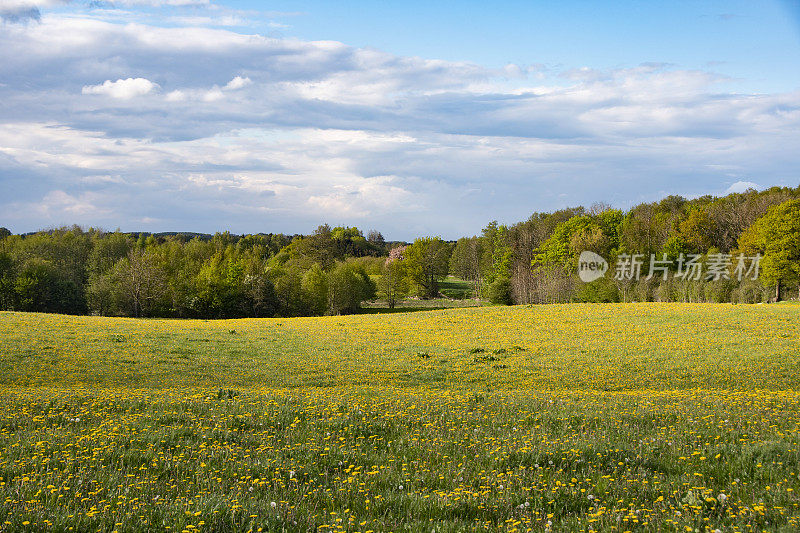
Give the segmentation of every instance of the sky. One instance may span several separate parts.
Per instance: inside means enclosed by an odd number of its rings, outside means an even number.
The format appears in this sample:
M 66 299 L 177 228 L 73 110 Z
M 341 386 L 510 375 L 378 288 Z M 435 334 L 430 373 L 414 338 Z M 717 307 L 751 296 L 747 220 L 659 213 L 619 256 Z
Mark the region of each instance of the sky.
M 672 194 L 693 197 L 800 183 L 800 1 L 743 2 L 664 1 L 454 2 L 135 0 L 104 1 L 0 0 L 0 224 L 18 233 L 69 224 L 133 231 L 260 232 L 309 233 L 322 223 L 380 230 L 391 241 L 433 234 L 449 239 L 476 234 L 489 222 L 515 223 L 537 212 L 602 202 L 624 209 Z

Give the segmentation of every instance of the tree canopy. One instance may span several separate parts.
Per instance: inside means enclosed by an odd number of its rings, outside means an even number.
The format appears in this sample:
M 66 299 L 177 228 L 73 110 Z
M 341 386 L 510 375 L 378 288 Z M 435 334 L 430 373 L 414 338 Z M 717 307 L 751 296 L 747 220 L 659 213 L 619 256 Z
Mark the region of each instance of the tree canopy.
M 765 215 L 760 218 L 742 234 L 739 240 L 740 251 L 745 254 L 760 254 L 764 257 L 761 262 L 761 277 L 767 285 L 778 288 L 782 285 L 797 285 L 800 280 L 800 200 L 791 200 L 770 208 Z
M 671 195 L 658 202 L 642 203 L 624 211 L 602 204 L 532 214 L 527 220 L 509 225 L 491 221 L 479 234 L 448 242 L 438 237 L 419 237 L 410 244 L 386 240 L 380 232 L 371 229 L 366 238 L 358 227 L 321 225 L 309 235 L 255 234 L 136 233 L 108 232 L 71 226 L 17 236 L 0 226 L 0 309 L 101 315 L 218 318 L 315 315 L 357 312 L 363 302 L 380 296 L 390 307 L 409 294 L 427 299 L 441 296 L 441 284 L 449 273 L 471 283 L 473 295 L 497 304 L 635 300 L 686 301 L 762 301 L 800 290 L 800 188 L 776 187 L 765 190 L 689 199 Z M 577 261 L 582 251 L 594 252 L 610 264 L 620 260 L 635 262 L 642 279 L 603 277 L 585 285 L 577 276 Z M 760 276 L 732 279 L 741 257 L 760 255 Z M 694 279 L 680 276 L 690 263 L 701 269 L 717 268 L 716 275 Z

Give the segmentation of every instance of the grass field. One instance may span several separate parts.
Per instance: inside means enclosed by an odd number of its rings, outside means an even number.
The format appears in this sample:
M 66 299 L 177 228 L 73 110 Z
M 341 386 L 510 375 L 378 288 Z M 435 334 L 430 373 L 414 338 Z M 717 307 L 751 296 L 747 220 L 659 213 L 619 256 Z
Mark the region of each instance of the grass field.
M 474 297 L 475 289 L 473 283 L 449 275 L 440 284 L 440 297 L 427 299 L 411 296 L 397 300 L 395 308 L 389 309 L 386 301 L 380 298 L 362 303 L 362 311 L 369 313 L 403 312 L 450 308 L 477 307 L 488 304 L 487 300 Z M 375 276 L 376 282 L 379 276 Z
M 573 304 L 569 305 L 466 308 L 414 313 L 312 318 L 215 321 L 142 320 L 0 312 L 0 530 L 17 531 L 497 531 L 796 531 L 800 526 L 800 447 L 800 305 Z

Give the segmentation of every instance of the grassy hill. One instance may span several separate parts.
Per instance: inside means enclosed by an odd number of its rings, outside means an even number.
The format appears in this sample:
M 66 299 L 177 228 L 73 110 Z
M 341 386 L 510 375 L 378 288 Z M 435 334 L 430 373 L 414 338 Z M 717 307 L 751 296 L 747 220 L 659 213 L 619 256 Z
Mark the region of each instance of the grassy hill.
M 103 531 L 177 530 L 190 531 L 431 531 L 498 530 L 573 531 L 796 530 L 800 525 L 798 432 L 800 428 L 800 305 L 575 304 L 570 305 L 467 308 L 415 313 L 312 318 L 215 321 L 141 320 L 0 312 L 0 530 Z
M 713 388 L 756 389 L 792 389 L 800 387 L 800 306 L 790 305 L 640 304 L 580 304 L 453 309 L 409 314 L 211 321 L 110 318 L 0 312 L 0 385 L 127 385 L 139 387 L 270 387 L 375 385 L 480 388 L 603 390 Z

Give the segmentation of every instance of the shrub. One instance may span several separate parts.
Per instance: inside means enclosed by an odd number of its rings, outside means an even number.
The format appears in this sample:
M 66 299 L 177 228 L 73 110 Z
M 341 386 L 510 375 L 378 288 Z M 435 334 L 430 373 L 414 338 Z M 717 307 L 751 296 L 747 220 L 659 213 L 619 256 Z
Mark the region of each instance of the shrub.
M 491 283 L 488 289 L 488 296 L 491 303 L 495 304 L 508 305 L 512 304 L 511 289 L 511 285 L 510 280 L 506 277 L 500 277 Z

